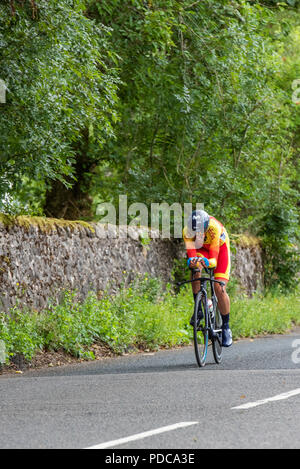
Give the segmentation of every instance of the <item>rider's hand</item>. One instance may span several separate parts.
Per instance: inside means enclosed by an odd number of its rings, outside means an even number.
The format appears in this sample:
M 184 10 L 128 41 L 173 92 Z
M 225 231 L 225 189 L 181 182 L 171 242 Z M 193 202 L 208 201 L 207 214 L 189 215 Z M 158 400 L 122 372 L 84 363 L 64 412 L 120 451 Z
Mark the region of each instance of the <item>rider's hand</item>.
M 190 269 L 194 269 L 198 268 L 201 269 L 204 267 L 209 267 L 209 262 L 207 258 L 203 257 L 191 257 L 193 258 L 189 258 L 187 263 Z
M 189 258 L 187 262 L 188 266 L 190 269 L 194 269 L 198 267 L 197 265 L 198 263 L 198 257 L 193 257 Z
M 201 257 L 191 257 L 193 258 L 189 258 L 187 263 L 190 269 L 195 269 L 197 268 L 202 269 L 203 267 L 207 267 L 209 266 L 209 262 L 207 258 Z
M 199 264 L 200 262 L 202 266 L 205 267 L 209 267 L 209 262 L 207 258 L 203 257 L 199 258 Z

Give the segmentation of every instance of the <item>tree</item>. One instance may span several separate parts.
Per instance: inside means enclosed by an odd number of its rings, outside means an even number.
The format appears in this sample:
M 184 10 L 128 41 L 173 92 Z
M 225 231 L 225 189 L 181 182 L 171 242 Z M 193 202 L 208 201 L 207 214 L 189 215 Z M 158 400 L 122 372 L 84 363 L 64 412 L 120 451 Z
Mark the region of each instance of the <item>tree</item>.
M 31 195 L 43 192 L 45 203 L 44 212 L 49 215 L 70 218 L 93 217 L 93 205 L 100 201 L 118 201 L 119 194 L 128 194 L 128 202 L 201 202 L 232 230 L 249 229 L 258 233 L 274 199 L 284 198 L 287 206 L 294 207 L 299 193 L 297 173 L 299 147 L 296 136 L 299 118 L 299 108 L 291 103 L 291 83 L 284 83 L 287 71 L 291 80 L 297 77 L 297 67 L 292 67 L 289 60 L 282 60 L 287 42 L 295 64 L 298 51 L 289 37 L 295 29 L 296 13 L 289 2 L 223 1 L 209 0 L 194 3 L 189 0 L 94 0 L 47 2 L 13 2 L 14 8 L 0 6 L 7 17 L 1 24 L 2 49 L 5 77 L 10 89 L 9 102 L 0 118 L 0 127 L 5 138 L 1 141 L 2 167 L 2 192 L 9 190 L 15 194 L 18 185 L 22 185 L 22 197 L 26 199 L 26 187 Z M 13 46 L 19 46 L 21 56 L 13 57 Z M 34 179 L 34 191 L 28 178 Z
M 287 125 L 291 116 L 291 111 L 286 104 L 288 97 L 287 91 L 278 84 L 278 77 L 284 72 L 280 49 L 284 37 L 284 24 L 277 26 L 277 10 L 262 7 L 258 2 L 207 1 L 197 2 L 169 0 L 141 1 L 108 0 L 101 2 L 89 1 L 89 15 L 112 29 L 111 39 L 116 53 L 120 58 L 120 121 L 116 129 L 117 140 L 107 142 L 102 153 L 107 156 L 108 164 L 98 169 L 100 193 L 116 201 L 120 193 L 126 193 L 131 201 L 144 201 L 149 204 L 154 201 L 181 202 L 203 202 L 208 209 L 233 229 L 242 229 L 241 223 L 256 232 L 273 196 L 279 171 L 286 187 L 286 195 L 293 205 L 296 193 L 288 190 L 294 178 L 287 167 L 282 174 L 282 158 L 290 158 L 291 151 L 292 126 Z M 114 174 L 114 184 L 104 185 L 107 171 Z
M 61 189 L 77 184 L 84 170 L 77 161 L 78 153 L 86 151 L 86 141 L 90 140 L 97 149 L 102 146 L 105 139 L 113 136 L 113 124 L 117 118 L 115 110 L 116 100 L 116 75 L 114 70 L 108 68 L 106 62 L 108 55 L 112 55 L 107 43 L 110 30 L 84 16 L 84 2 L 77 0 L 52 1 L 41 0 L 34 2 L 21 2 L 13 1 L 0 3 L 0 44 L 1 76 L 8 88 L 6 104 L 1 104 L 0 125 L 0 191 L 2 195 L 10 193 L 15 194 L 23 186 L 25 176 L 48 184 L 55 180 Z M 62 211 L 67 215 L 67 207 L 62 208 L 60 199 L 60 206 L 53 210 L 53 216 Z

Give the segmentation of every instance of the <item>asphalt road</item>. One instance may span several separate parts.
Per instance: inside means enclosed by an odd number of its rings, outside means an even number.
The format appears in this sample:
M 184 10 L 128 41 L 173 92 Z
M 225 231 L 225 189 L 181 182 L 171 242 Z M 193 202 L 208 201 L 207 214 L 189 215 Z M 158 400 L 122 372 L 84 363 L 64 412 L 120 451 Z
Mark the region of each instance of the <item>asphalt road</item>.
M 220 365 L 215 365 L 210 352 L 206 368 L 199 369 L 196 364 L 192 347 L 123 357 L 65 367 L 26 372 L 22 375 L 0 375 L 0 448 L 88 448 L 100 445 L 117 449 L 188 449 L 211 448 L 300 448 L 300 329 L 289 335 L 238 341 L 230 348 L 224 350 L 223 361 Z M 247 404 L 248 408 L 235 408 Z

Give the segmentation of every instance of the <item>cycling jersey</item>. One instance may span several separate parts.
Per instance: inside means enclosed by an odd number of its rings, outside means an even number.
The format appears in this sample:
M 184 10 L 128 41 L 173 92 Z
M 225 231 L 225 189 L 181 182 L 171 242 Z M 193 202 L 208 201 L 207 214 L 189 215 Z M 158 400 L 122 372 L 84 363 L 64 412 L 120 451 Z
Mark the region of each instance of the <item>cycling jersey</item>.
M 230 271 L 230 246 L 228 234 L 224 226 L 217 220 L 213 217 L 209 217 L 209 221 L 208 228 L 203 238 L 200 234 L 189 233 L 188 227 L 184 227 L 183 232 L 183 236 L 186 246 L 188 257 L 206 257 L 209 262 L 209 267 L 215 268 L 215 273 L 214 271 L 215 278 L 228 280 Z

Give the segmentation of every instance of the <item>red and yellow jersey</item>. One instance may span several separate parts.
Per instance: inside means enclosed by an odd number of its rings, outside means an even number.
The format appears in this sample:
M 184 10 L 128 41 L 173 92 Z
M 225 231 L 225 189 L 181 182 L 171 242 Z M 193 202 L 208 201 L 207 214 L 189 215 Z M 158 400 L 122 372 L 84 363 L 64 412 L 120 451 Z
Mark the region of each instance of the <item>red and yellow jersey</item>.
M 222 224 L 217 220 L 213 217 L 210 217 L 209 220 L 208 228 L 204 236 L 197 233 L 194 237 L 190 237 L 187 226 L 183 228 L 183 236 L 186 246 L 188 257 L 204 256 L 198 252 L 202 249 L 208 252 L 208 256 L 209 266 L 212 268 L 216 267 L 218 259 L 220 248 L 224 243 L 229 244 L 229 238 L 226 230 Z

